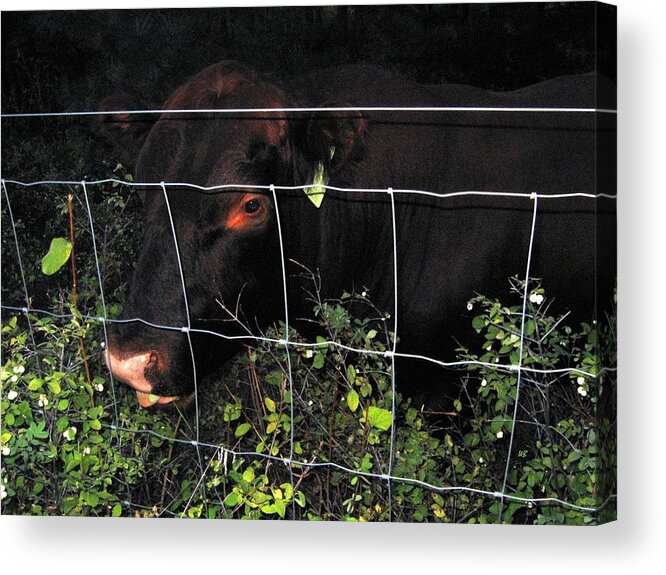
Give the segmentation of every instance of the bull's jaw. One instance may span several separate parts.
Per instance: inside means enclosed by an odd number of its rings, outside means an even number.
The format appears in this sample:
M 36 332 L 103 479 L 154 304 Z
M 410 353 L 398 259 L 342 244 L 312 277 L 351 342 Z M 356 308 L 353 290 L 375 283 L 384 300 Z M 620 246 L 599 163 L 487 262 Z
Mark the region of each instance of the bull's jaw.
M 140 391 L 136 391 L 137 400 L 140 406 L 144 408 L 149 408 L 156 404 L 167 404 L 175 401 L 180 398 L 177 396 L 164 397 Z

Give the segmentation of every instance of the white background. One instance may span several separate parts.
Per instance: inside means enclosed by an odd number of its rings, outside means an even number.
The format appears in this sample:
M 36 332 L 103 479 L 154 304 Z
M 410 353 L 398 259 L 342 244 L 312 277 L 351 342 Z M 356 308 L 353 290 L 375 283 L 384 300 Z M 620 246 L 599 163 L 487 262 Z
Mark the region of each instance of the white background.
M 666 60 L 664 1 L 653 0 L 619 0 L 619 248 L 619 453 L 619 521 L 597 528 L 498 526 L 325 524 L 265 522 L 0 517 L 0 569 L 7 574 L 17 569 L 31 573 L 109 573 L 145 571 L 176 572 L 207 568 L 217 571 L 278 573 L 297 572 L 431 573 L 576 573 L 629 572 L 645 574 L 666 572 L 664 524 L 666 514 L 665 450 L 662 413 L 666 408 L 663 359 L 666 355 L 665 217 L 666 175 L 666 125 L 664 121 Z M 3 2 L 3 9 L 137 8 L 126 2 L 32 2 Z M 191 7 L 185 2 L 139 0 L 138 7 Z M 198 0 L 196 6 L 225 5 Z

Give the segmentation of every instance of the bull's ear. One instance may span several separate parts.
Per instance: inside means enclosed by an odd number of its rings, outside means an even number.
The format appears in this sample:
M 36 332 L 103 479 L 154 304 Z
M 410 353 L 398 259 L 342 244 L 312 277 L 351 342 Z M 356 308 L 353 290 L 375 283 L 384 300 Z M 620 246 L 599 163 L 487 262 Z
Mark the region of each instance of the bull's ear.
M 140 151 L 147 136 L 158 117 L 157 114 L 126 113 L 132 111 L 156 109 L 155 107 L 129 95 L 116 95 L 104 99 L 98 106 L 98 111 L 111 113 L 96 115 L 93 130 L 114 152 L 114 160 L 118 159 L 124 166 L 133 171 Z
M 324 108 L 350 108 L 349 110 L 330 112 L 314 112 L 308 123 L 306 133 L 306 141 L 307 153 L 311 160 L 322 163 L 328 174 L 334 174 L 341 169 L 351 161 L 360 159 L 366 154 L 365 135 L 367 124 L 361 113 L 355 110 L 348 104 L 333 103 L 322 106 Z

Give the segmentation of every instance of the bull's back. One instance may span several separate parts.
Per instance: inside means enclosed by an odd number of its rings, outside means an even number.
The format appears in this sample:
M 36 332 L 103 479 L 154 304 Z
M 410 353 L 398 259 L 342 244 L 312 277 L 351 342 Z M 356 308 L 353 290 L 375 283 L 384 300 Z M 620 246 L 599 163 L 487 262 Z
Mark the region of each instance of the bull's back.
M 368 121 L 366 157 L 352 170 L 330 184 L 363 188 L 420 190 L 446 194 L 462 192 L 516 193 L 525 195 L 520 198 L 486 195 L 434 198 L 417 194 L 396 194 L 399 322 L 398 331 L 403 350 L 452 360 L 455 342 L 470 332 L 471 315 L 466 308 L 466 301 L 477 293 L 506 298 L 509 276 L 525 277 L 530 256 L 530 276 L 542 278 L 549 297 L 558 300 L 553 311 L 574 309 L 577 319 L 591 320 L 595 308 L 599 217 L 595 200 L 587 198 L 540 198 L 534 218 L 535 201 L 529 194 L 613 193 L 614 175 L 597 172 L 596 159 L 600 146 L 612 147 L 615 125 L 588 111 L 548 111 L 510 112 L 478 111 L 364 112 Z M 595 108 L 600 93 L 612 94 L 612 86 L 593 74 L 563 77 L 511 92 L 497 93 L 460 85 L 422 86 L 369 66 L 339 68 L 309 77 L 304 89 L 314 99 L 321 81 L 320 100 L 362 106 L 552 108 Z M 350 225 L 358 236 L 357 247 L 346 246 L 339 254 L 374 252 L 357 272 L 356 285 L 376 285 L 378 304 L 393 307 L 392 226 L 379 226 L 373 218 L 373 233 L 359 234 L 360 220 Z M 350 232 L 333 225 L 321 245 L 333 246 L 349 241 Z M 375 206 L 376 218 L 386 220 L 392 216 L 388 197 Z M 344 273 L 345 255 L 336 256 L 333 247 L 325 256 L 337 260 L 336 277 Z M 330 196 L 328 214 L 336 213 L 334 194 Z M 612 209 L 607 220 L 612 223 Z

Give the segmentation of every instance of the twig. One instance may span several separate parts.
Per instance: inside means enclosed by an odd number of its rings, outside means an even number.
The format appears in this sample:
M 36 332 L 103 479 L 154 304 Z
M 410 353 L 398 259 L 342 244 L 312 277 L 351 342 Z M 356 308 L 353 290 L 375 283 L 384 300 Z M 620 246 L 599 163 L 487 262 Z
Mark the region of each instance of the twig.
M 72 275 L 72 301 L 73 309 L 77 308 L 78 301 L 77 280 L 75 257 L 75 239 L 73 205 L 73 195 L 70 193 L 67 198 L 68 204 L 69 220 L 70 234 L 71 252 L 70 256 Z M 79 354 L 84 364 L 86 379 L 90 389 L 89 393 L 92 407 L 95 407 L 94 397 L 92 389 L 92 383 L 89 364 L 87 358 L 83 336 L 79 334 Z M 79 327 L 81 325 L 77 316 L 75 316 L 72 321 Z
M 169 468 L 167 467 L 162 487 L 159 506 L 160 508 L 164 509 L 164 498 L 165 498 L 167 482 L 169 477 Z M 170 442 L 170 445 L 167 456 L 167 463 L 171 462 L 172 454 L 175 442 Z M 181 413 L 181 416 L 178 420 L 175 427 L 174 432 L 174 438 L 177 436 L 180 424 L 183 418 Z

